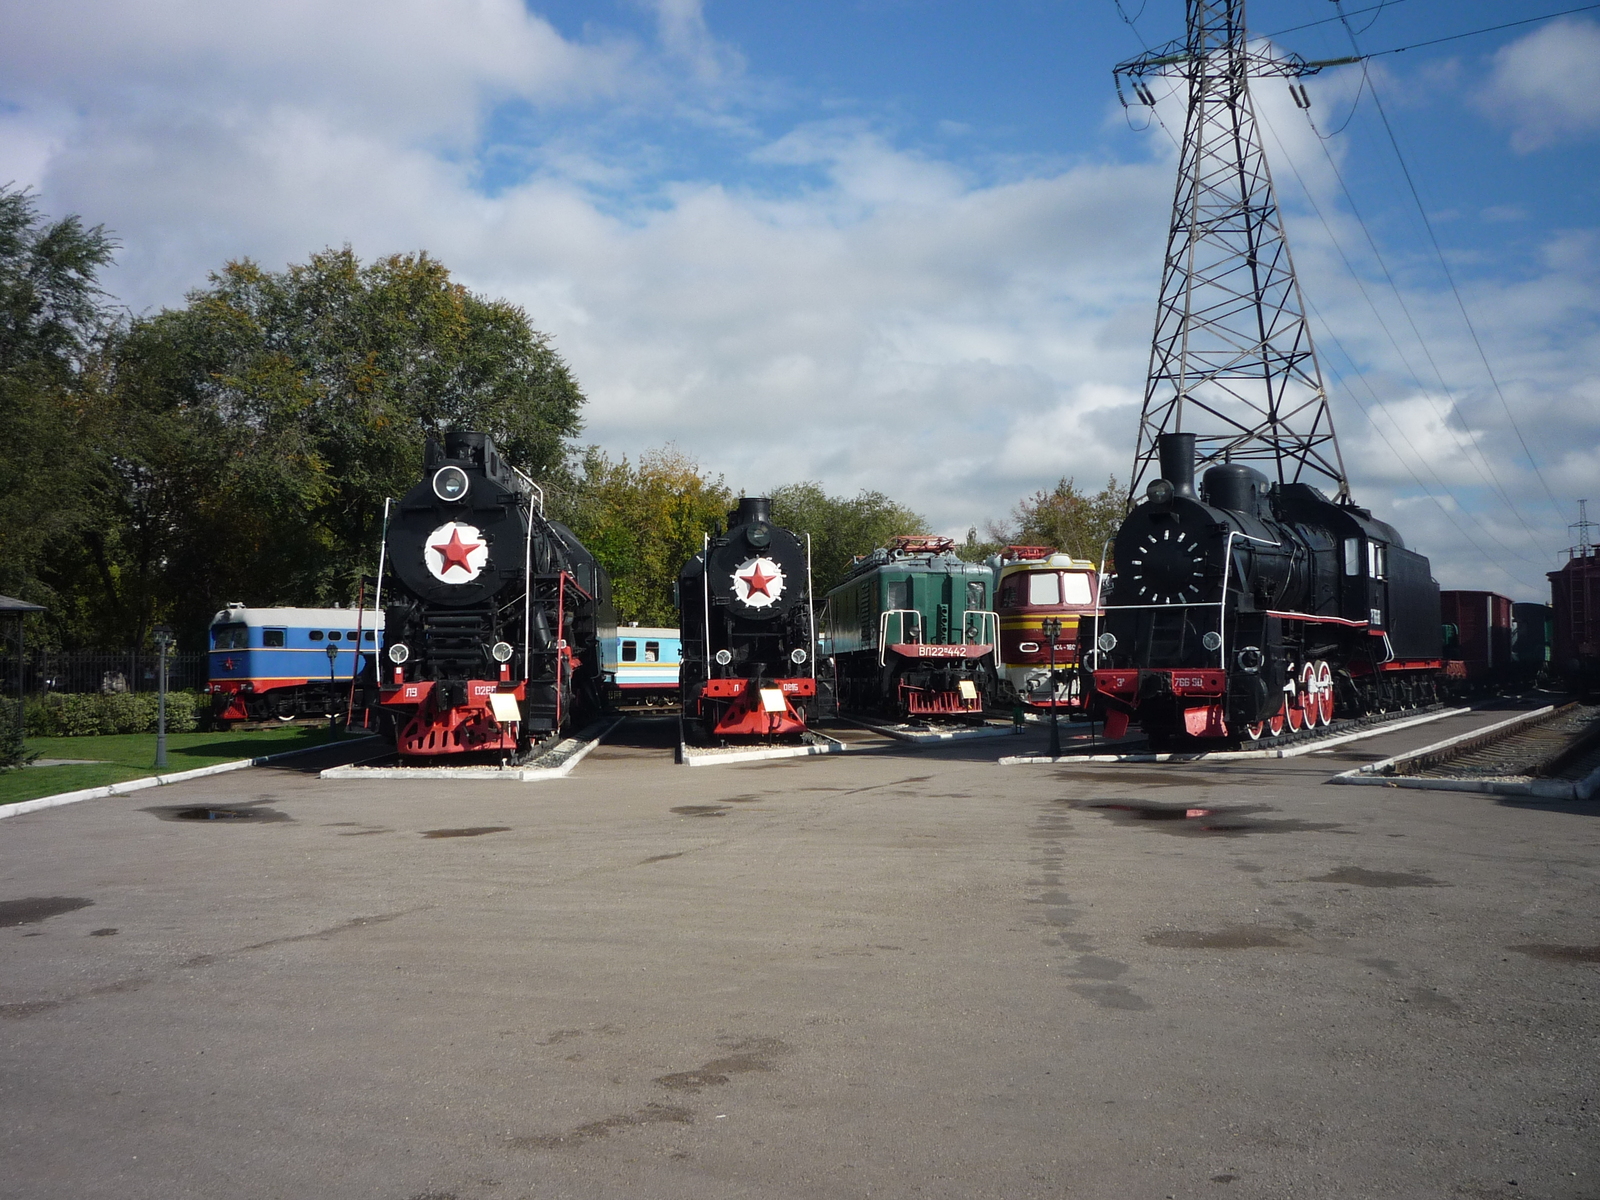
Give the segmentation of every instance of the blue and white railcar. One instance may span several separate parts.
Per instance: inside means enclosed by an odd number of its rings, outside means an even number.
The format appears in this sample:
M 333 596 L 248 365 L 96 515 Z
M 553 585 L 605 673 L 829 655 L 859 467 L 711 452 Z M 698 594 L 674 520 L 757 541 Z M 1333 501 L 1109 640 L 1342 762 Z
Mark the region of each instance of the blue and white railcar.
M 285 720 L 340 711 L 348 701 L 352 678 L 372 678 L 384 620 L 381 612 L 339 608 L 249 607 L 236 603 L 217 613 L 210 628 L 209 683 L 214 721 L 277 719 Z
M 616 637 L 602 639 L 606 675 L 611 701 L 627 704 L 672 705 L 678 703 L 681 644 L 679 629 L 631 625 L 618 627 Z

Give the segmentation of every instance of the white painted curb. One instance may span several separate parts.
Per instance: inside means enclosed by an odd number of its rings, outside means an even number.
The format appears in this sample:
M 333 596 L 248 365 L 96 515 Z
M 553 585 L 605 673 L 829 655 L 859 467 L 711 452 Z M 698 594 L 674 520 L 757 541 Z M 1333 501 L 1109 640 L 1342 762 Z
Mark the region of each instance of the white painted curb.
M 327 749 L 327 744 L 243 760 L 237 760 L 170 774 L 150 776 L 95 788 L 68 792 L 0 806 L 0 819 L 82 801 L 110 797 L 273 763 L 297 756 Z M 379 740 L 373 738 L 356 740 Z
M 1292 746 L 1249 751 L 1138 753 L 1111 755 L 1062 756 L 1056 759 L 1045 756 L 1018 756 L 999 759 L 999 765 L 1142 762 L 1168 763 L 1242 761 L 1292 758 L 1474 711 L 1469 707 L 1446 710 L 1382 724 L 1324 739 L 1316 739 Z
M 995 726 L 971 727 L 948 730 L 933 729 L 927 730 L 914 730 L 901 725 L 890 725 L 871 722 L 856 718 L 840 717 L 840 720 L 896 740 L 913 744 L 935 744 L 943 742 L 1014 735 L 1015 731 L 1011 726 Z
M 481 767 L 378 767 L 343 766 L 326 769 L 318 774 L 321 779 L 355 780 L 401 779 L 424 780 L 435 783 L 457 780 L 466 781 L 538 782 L 564 778 L 626 718 L 619 717 L 566 758 L 558 766 L 545 768 L 533 766 L 511 768 Z M 576 739 L 567 738 L 545 753 L 553 754 L 572 744 L 576 744 Z

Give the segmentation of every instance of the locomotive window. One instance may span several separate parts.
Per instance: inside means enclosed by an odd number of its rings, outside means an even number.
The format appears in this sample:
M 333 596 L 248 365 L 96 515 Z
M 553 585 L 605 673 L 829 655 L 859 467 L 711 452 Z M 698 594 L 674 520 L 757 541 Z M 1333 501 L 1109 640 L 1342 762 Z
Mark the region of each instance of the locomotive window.
M 267 629 L 263 631 L 263 646 L 270 648 L 283 648 L 286 643 L 286 629 Z
M 985 589 L 982 581 L 969 581 L 967 585 L 967 610 L 983 610 L 985 606 Z
M 911 585 L 909 579 L 889 583 L 887 589 L 887 608 L 891 610 L 900 609 L 907 609 L 911 607 Z
M 622 642 L 621 651 L 621 661 L 632 662 L 637 661 L 638 647 L 637 641 L 629 641 Z
M 1369 556 L 1369 573 L 1372 579 L 1381 580 L 1386 578 L 1387 556 L 1387 547 L 1379 543 L 1371 542 L 1368 544 Z
M 323 640 L 324 636 L 323 632 L 319 630 L 312 630 L 309 634 L 309 640 L 314 641 L 319 641 Z
M 660 658 L 660 646 L 658 642 L 645 642 L 645 650 L 644 661 L 651 662 L 657 662 Z
M 1014 582 L 1009 582 L 1001 589 L 999 597 L 999 605 L 1005 607 L 1010 607 L 1016 605 L 1016 590 Z
M 338 641 L 343 637 L 339 631 L 329 631 L 327 635 L 329 641 Z
M 242 624 L 227 624 L 214 627 L 214 645 L 216 649 L 244 649 L 248 647 L 248 627 Z
M 1065 604 L 1087 605 L 1091 603 L 1091 593 L 1090 578 L 1087 573 L 1068 573 L 1063 576 L 1065 596 Z
M 1028 602 L 1030 606 L 1057 605 L 1061 603 L 1060 576 L 1053 572 L 1038 572 L 1029 574 L 1028 589 Z
M 1343 540 L 1344 573 L 1348 576 L 1356 576 L 1360 574 L 1360 544 L 1358 538 L 1350 537 Z
M 364 634 L 365 641 L 370 642 L 375 642 L 375 631 L 367 630 Z

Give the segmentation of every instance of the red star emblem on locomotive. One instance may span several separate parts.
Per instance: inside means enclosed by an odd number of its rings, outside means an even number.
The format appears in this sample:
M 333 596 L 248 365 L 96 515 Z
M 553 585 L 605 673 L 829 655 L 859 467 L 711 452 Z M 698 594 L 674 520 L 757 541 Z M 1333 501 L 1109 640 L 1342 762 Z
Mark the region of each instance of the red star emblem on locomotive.
M 765 609 L 779 603 L 784 591 L 786 579 L 781 565 L 771 557 L 757 556 L 738 565 L 731 577 L 735 598 L 747 607 L 755 609 Z
M 458 567 L 469 575 L 473 573 L 469 558 L 472 551 L 479 549 L 481 544 L 468 544 L 461 541 L 459 529 L 452 528 L 449 543 L 430 546 L 441 555 L 442 561 L 439 572 L 441 576 L 447 573 L 453 568 Z
M 762 573 L 761 565 L 758 560 L 750 574 L 739 577 L 748 586 L 750 596 L 758 594 L 765 596 L 771 595 L 767 588 L 781 577 L 774 575 L 770 576 Z

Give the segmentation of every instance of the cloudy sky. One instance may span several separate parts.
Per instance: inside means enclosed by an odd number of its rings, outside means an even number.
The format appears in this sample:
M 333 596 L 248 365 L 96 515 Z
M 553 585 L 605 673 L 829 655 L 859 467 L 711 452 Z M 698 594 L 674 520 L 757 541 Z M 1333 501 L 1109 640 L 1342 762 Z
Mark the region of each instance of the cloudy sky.
M 628 456 L 671 441 L 745 491 L 811 478 L 838 492 L 880 488 L 957 535 L 1067 474 L 1092 487 L 1129 474 L 1182 119 L 1178 99 L 1124 112 L 1111 85 L 1111 65 L 1182 33 L 1178 0 L 607 0 L 0 0 L 0 179 L 35 188 L 46 211 L 105 223 L 124 245 L 108 287 L 136 312 L 175 304 L 225 261 L 248 256 L 274 269 L 346 242 L 364 257 L 426 248 L 476 290 L 520 302 L 574 367 L 590 399 L 585 439 Z M 1576 6 L 1576 0 L 1343 0 L 1362 52 L 1409 48 L 1311 78 L 1309 121 L 1278 80 L 1258 83 L 1256 97 L 1357 500 L 1397 524 L 1447 587 L 1487 587 L 1535 600 L 1566 545 L 1578 498 L 1600 496 L 1600 8 L 1428 47 L 1416 43 Z M 1314 60 L 1353 52 L 1331 0 L 1251 0 L 1251 28 Z

